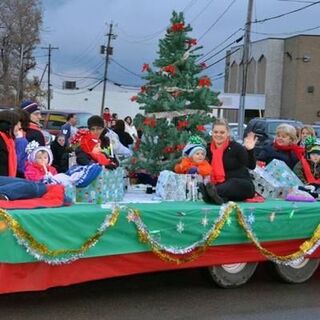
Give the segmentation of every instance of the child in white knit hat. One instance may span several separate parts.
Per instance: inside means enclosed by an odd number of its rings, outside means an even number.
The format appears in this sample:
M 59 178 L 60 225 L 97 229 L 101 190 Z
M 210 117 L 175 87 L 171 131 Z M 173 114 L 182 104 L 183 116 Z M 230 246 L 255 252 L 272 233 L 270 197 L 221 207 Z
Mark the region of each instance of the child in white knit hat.
M 183 148 L 183 157 L 182 161 L 175 166 L 174 171 L 180 174 L 198 174 L 204 177 L 211 175 L 211 170 L 212 170 L 211 166 L 207 160 L 205 160 L 206 154 L 206 149 L 203 143 L 201 138 L 197 136 L 191 136 L 189 140 L 187 145 Z

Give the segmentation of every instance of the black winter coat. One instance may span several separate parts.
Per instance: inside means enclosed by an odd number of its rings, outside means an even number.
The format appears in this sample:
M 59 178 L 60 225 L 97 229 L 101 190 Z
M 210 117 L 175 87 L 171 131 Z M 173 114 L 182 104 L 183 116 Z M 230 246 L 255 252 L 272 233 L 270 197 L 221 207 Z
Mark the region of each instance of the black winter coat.
M 283 161 L 292 169 L 293 169 L 295 165 L 298 161 L 296 154 L 292 151 L 278 150 L 273 147 L 273 144 L 269 144 L 265 146 L 264 146 L 260 153 L 258 154 L 257 159 L 257 160 L 266 162 L 266 165 L 274 159 L 277 159 Z
M 224 152 L 223 157 L 223 162 L 225 173 L 225 177 L 226 181 L 231 178 L 241 178 L 246 179 L 251 181 L 251 178 L 248 169 L 254 169 L 256 165 L 256 161 L 255 156 L 253 150 L 246 150 L 246 148 L 240 144 L 232 140 L 229 145 Z M 207 154 L 210 164 L 212 159 L 212 155 L 210 147 L 210 142 L 207 149 Z

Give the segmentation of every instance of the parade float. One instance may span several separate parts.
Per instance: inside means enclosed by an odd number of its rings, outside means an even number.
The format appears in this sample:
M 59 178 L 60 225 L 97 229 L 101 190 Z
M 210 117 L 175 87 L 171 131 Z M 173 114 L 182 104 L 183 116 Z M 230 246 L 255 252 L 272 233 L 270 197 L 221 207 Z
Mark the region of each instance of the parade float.
M 198 267 L 207 268 L 212 280 L 221 287 L 234 287 L 247 283 L 260 262 L 270 261 L 282 279 L 291 283 L 300 283 L 309 279 L 318 267 L 320 254 L 320 202 L 285 201 L 271 198 L 284 193 L 283 187 L 269 177 L 261 183 L 262 175 L 257 174 L 255 182 L 263 187 L 260 191 L 267 199 L 262 203 L 248 202 L 228 202 L 221 206 L 208 204 L 199 199 L 195 187 L 195 179 L 179 178 L 180 183 L 175 186 L 171 179 L 157 180 L 164 181 L 161 198 L 158 184 L 158 198 L 152 194 L 153 186 L 129 185 L 123 199 L 123 179 L 117 179 L 113 186 L 110 177 L 92 184 L 87 190 L 77 190 L 76 200 L 83 202 L 67 206 L 45 208 L 46 201 L 42 199 L 19 209 L 12 202 L 0 201 L 0 222 L 0 293 L 42 290 L 57 286 L 62 286 L 100 279 L 151 272 Z M 209 137 L 203 125 L 211 122 L 209 105 L 218 105 L 217 94 L 210 90 L 211 82 L 203 73 L 207 67 L 198 54 L 197 40 L 189 36 L 190 26 L 185 24 L 182 14 L 173 13 L 165 38 L 160 41 L 159 57 L 152 66 L 145 63 L 142 70 L 146 75 L 147 82 L 132 100 L 138 102 L 144 112 L 136 118 L 136 126 L 143 131 L 143 137 L 136 141 L 130 164 L 125 164 L 134 174 L 147 176 L 151 185 L 163 170 L 171 170 L 180 159 L 182 150 L 190 136 L 195 134 L 208 141 Z M 101 186 L 101 181 L 105 181 L 108 187 Z

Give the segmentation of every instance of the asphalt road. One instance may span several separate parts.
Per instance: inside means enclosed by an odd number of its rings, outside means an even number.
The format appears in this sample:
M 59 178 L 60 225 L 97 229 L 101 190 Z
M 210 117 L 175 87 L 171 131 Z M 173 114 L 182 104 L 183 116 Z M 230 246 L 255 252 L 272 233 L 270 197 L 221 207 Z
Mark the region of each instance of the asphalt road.
M 259 267 L 253 278 L 245 286 L 235 289 L 220 289 L 210 283 L 202 270 L 198 269 L 174 271 L 110 279 L 66 287 L 52 289 L 42 292 L 21 293 L 0 295 L 0 320 L 22 320 L 65 319 L 91 319 L 95 320 L 104 319 L 110 320 L 117 319 L 150 319 L 154 320 L 161 319 L 176 319 L 192 320 L 196 319 L 249 320 L 253 319 L 264 320 L 298 320 L 320 319 L 320 269 L 310 281 L 304 284 L 296 285 L 285 284 L 278 281 L 270 274 L 268 267 L 264 265 Z

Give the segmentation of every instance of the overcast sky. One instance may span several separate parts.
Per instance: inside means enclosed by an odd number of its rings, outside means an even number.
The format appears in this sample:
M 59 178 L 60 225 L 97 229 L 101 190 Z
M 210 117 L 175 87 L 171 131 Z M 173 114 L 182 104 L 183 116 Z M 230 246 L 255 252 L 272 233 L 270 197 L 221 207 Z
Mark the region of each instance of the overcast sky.
M 158 40 L 163 37 L 173 10 L 184 11 L 186 23 L 190 23 L 193 29 L 191 35 L 195 38 L 200 39 L 199 44 L 203 46 L 202 53 L 204 54 L 213 49 L 245 24 L 248 0 L 72 0 L 43 0 L 43 31 L 41 35 L 41 43 L 36 52 L 38 66 L 35 72 L 40 76 L 47 61 L 46 51 L 39 48 L 50 45 L 60 48 L 52 51 L 52 80 L 53 88 L 60 88 L 63 80 L 77 80 L 78 87 L 84 89 L 99 80 L 89 78 L 102 79 L 104 67 L 102 55 L 99 53 L 100 45 L 105 44 L 107 39 L 105 35 L 111 21 L 114 25 L 114 32 L 118 37 L 111 42 L 114 49 L 113 59 L 133 73 L 124 70 L 115 63 L 110 63 L 108 77 L 118 83 L 139 86 L 144 82 L 140 77 L 142 63 L 152 63 L 157 56 L 158 46 Z M 289 37 L 296 33 L 320 34 L 320 3 L 296 13 L 277 19 L 261 23 L 255 23 L 252 27 L 252 40 L 270 37 Z M 316 1 L 306 1 L 254 0 L 253 20 L 259 20 L 300 8 Z M 214 81 L 223 72 L 224 64 L 222 62 L 205 71 L 213 80 L 214 89 L 218 90 L 222 88 L 222 79 Z M 242 35 L 244 31 L 239 31 L 232 38 L 212 52 L 213 54 Z M 223 58 L 226 52 L 222 52 L 207 62 L 209 64 Z M 311 31 L 301 32 L 298 31 L 319 27 Z

